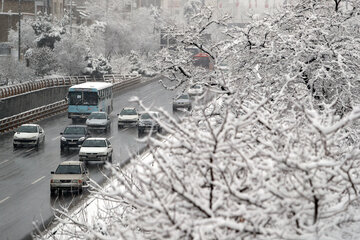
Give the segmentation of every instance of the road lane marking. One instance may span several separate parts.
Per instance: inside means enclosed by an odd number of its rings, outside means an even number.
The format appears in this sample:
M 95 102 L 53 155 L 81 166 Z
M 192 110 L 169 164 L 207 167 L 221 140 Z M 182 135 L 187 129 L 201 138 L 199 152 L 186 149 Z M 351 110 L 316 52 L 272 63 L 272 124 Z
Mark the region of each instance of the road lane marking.
M 33 182 L 32 181 L 32 185 L 35 184 L 45 178 L 45 176 L 43 176 Z
M 4 202 L 10 198 L 9 196 L 0 201 L 0 204 Z
M 111 140 L 114 136 L 112 136 L 107 139 Z
M 127 131 L 127 128 L 125 128 L 120 131 L 121 132 Z
M 10 160 L 4 160 L 4 161 L 0 163 L 0 165 L 1 165 L 9 161 Z
M 52 138 L 52 141 L 54 141 L 60 138 L 62 136 L 56 136 L 58 137 Z
M 27 153 L 28 153 L 34 150 L 34 148 L 31 148 L 31 149 L 24 151 Z

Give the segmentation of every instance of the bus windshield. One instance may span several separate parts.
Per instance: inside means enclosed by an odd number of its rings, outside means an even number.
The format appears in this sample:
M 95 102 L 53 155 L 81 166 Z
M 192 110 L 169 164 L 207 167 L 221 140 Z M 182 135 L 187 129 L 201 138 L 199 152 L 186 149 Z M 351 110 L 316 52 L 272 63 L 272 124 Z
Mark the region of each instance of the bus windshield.
M 72 105 L 97 105 L 98 103 L 98 96 L 96 92 L 69 92 L 69 104 Z

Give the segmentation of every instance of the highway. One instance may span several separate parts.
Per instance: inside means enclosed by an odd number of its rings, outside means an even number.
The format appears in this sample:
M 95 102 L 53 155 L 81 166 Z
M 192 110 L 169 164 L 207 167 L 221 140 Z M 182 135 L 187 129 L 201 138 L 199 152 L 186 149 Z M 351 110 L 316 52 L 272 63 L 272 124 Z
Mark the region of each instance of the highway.
M 74 150 L 62 153 L 60 151 L 60 134 L 67 125 L 71 124 L 71 120 L 67 118 L 67 114 L 66 113 L 38 122 L 44 128 L 46 136 L 45 142 L 37 151 L 33 148 L 22 148 L 14 150 L 12 146 L 12 138 L 13 134 L 0 135 L 0 240 L 8 240 L 31 239 L 30 233 L 35 229 L 35 225 L 40 226 L 44 223 L 47 224 L 52 217 L 54 208 L 65 207 L 73 207 L 86 197 L 86 194 L 78 196 L 70 194 L 65 194 L 56 198 L 50 198 L 50 172 L 55 170 L 59 163 L 66 160 L 78 160 L 78 151 Z M 143 147 L 137 140 L 137 128 L 117 129 L 117 115 L 124 106 L 133 106 L 137 107 L 135 103 L 129 103 L 128 99 L 133 96 L 138 96 L 146 106 L 161 107 L 170 112 L 172 111 L 172 98 L 177 92 L 167 91 L 156 81 L 149 81 L 123 90 L 114 96 L 114 110 L 110 115 L 112 120 L 111 131 L 106 134 L 112 144 L 114 149 L 113 160 L 113 164 L 123 162 L 129 158 L 129 151 L 137 151 Z M 106 180 L 103 174 L 106 171 L 101 164 L 89 164 L 90 177 L 100 184 Z

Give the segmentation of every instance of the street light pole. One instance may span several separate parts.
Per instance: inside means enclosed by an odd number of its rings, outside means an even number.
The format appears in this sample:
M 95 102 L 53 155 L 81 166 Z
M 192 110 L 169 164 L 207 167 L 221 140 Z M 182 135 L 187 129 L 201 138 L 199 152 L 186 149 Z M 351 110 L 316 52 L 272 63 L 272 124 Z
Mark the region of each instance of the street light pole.
M 18 3 L 18 12 L 19 20 L 18 35 L 18 61 L 22 60 L 21 59 L 21 0 L 19 0 Z
M 72 35 L 72 0 L 70 2 L 70 35 Z

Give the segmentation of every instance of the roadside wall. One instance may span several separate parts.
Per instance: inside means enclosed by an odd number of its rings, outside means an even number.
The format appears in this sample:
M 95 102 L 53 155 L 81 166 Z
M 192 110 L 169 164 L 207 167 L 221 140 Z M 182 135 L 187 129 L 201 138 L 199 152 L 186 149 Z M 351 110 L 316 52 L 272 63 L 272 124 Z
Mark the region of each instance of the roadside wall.
M 69 86 L 58 86 L 56 87 L 52 87 L 39 90 L 11 97 L 5 98 L 0 99 L 0 119 L 3 118 L 8 117 L 39 107 L 53 103 L 64 99 L 67 95 L 68 90 Z

